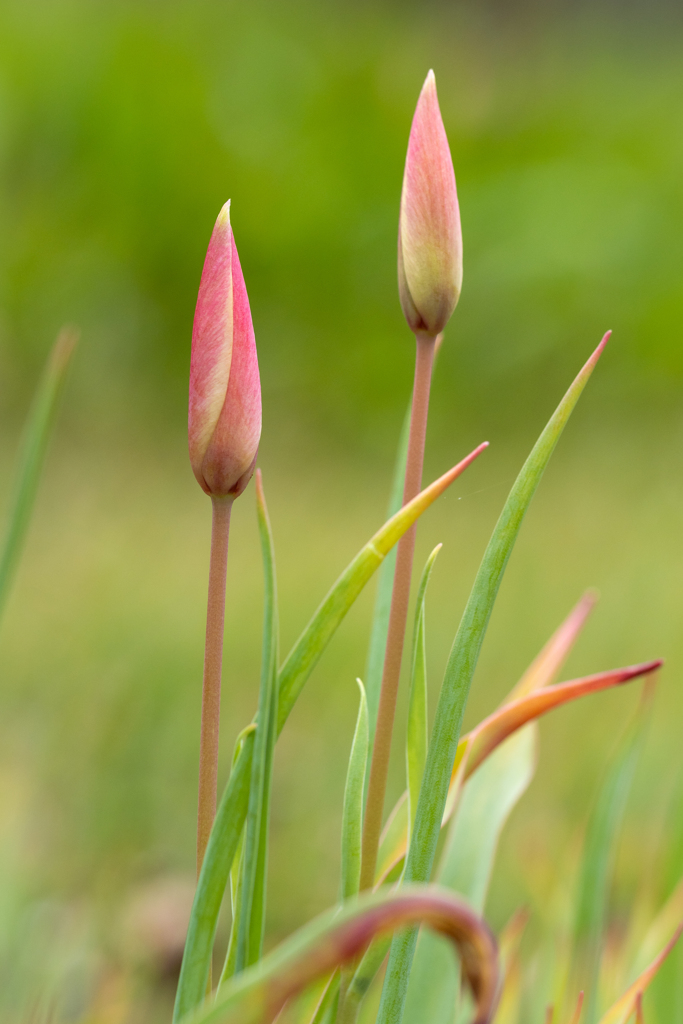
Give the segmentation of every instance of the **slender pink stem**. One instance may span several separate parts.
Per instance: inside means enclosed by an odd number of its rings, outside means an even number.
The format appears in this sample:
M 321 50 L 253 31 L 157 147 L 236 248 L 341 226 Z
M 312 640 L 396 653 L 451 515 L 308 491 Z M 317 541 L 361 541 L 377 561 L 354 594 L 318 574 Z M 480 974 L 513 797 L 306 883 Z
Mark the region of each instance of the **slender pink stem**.
M 397 556 L 377 720 L 369 779 L 363 831 L 360 891 L 373 887 L 382 821 L 397 696 L 407 618 L 416 532 L 416 523 L 404 535 L 397 546 Z M 416 337 L 416 355 L 415 374 L 403 501 L 404 505 L 419 493 L 421 486 L 430 390 L 436 338 L 419 333 Z
M 232 498 L 212 498 L 212 529 L 203 684 L 199 774 L 197 842 L 197 874 L 199 874 L 216 812 L 220 711 L 220 701 L 226 586 L 227 557 Z

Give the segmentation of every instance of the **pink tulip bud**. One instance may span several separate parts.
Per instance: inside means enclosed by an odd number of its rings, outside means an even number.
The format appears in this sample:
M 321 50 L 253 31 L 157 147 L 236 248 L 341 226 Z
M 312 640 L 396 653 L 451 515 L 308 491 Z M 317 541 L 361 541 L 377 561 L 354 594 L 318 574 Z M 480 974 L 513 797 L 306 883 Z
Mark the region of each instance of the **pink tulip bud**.
M 414 332 L 435 336 L 443 330 L 457 303 L 462 285 L 462 241 L 459 208 L 452 160 L 439 108 L 434 75 L 431 69 L 421 91 L 412 124 L 404 173 L 399 225 L 398 264 L 399 291 L 402 308 L 409 325 Z
M 189 450 L 192 469 L 203 490 L 213 497 L 234 497 L 242 493 L 253 473 L 261 432 L 261 392 L 255 338 L 246 288 L 230 223 L 228 201 L 220 212 L 211 237 L 203 269 L 193 325 L 189 401 Z

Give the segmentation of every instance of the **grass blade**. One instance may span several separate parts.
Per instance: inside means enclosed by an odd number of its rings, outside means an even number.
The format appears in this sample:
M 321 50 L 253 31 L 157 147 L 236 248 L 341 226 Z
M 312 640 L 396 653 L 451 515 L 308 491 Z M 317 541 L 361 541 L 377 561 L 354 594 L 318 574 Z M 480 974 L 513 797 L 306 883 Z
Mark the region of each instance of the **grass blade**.
M 265 919 L 265 901 L 270 795 L 277 709 L 277 595 L 273 541 L 263 489 L 261 471 L 256 471 L 256 485 L 258 520 L 262 549 L 265 577 L 263 647 L 260 694 L 254 742 L 243 858 L 244 870 L 235 964 L 235 974 L 257 961 L 262 953 Z
M 472 679 L 495 600 L 506 566 L 526 512 L 558 440 L 610 336 L 606 336 L 579 373 L 545 428 L 515 482 L 490 540 L 457 632 L 442 686 L 407 860 L 405 877 L 407 881 L 428 880 L 431 874 L 465 707 Z M 415 930 L 411 930 L 393 940 L 377 1024 L 400 1024 L 416 939 Z
M 408 787 L 408 822 L 411 827 L 415 817 L 420 787 L 426 761 L 428 742 L 426 649 L 425 648 L 425 603 L 426 591 L 436 558 L 443 545 L 439 544 L 431 553 L 424 568 L 419 587 L 416 605 L 412 657 L 412 665 L 406 743 L 406 771 Z
M 365 894 L 336 911 L 329 912 L 303 928 L 253 967 L 232 979 L 220 992 L 215 1002 L 208 1001 L 187 1019 L 192 1024 L 264 1024 L 273 1020 L 287 1001 L 302 991 L 315 979 L 357 958 L 376 936 L 409 925 L 423 923 L 447 936 L 462 956 L 466 981 L 477 1003 L 476 1024 L 488 1024 L 493 1013 L 498 985 L 498 957 L 495 939 L 485 923 L 460 899 L 435 886 L 406 886 L 398 893 Z
M 360 700 L 356 726 L 350 756 L 344 795 L 342 826 L 341 876 L 342 901 L 358 895 L 360 876 L 363 796 L 368 754 L 368 707 L 366 695 L 362 682 L 359 678 Z
M 394 547 L 386 557 L 378 573 L 377 590 L 370 636 L 366 674 L 366 688 L 368 704 L 369 739 L 369 749 L 372 749 L 380 695 L 396 561 L 396 551 Z M 401 429 L 387 514 L 389 519 L 399 511 L 402 505 L 409 435 L 411 408 L 409 404 Z
M 247 812 L 253 743 L 252 733 L 245 741 L 219 805 L 199 878 L 190 920 L 174 1009 L 174 1022 L 201 1003 L 206 989 L 216 928 L 223 896 Z M 349 609 L 383 559 L 406 531 L 485 448 L 485 443 L 424 490 L 390 519 L 367 543 L 342 574 L 320 606 L 290 653 L 278 675 L 278 735 L 313 669 Z
M 5 607 L 14 575 L 22 550 L 35 500 L 49 440 L 70 361 L 78 339 L 78 332 L 72 328 L 63 328 L 56 339 L 35 394 L 24 432 L 18 468 L 13 491 L 5 536 L 0 555 L 0 616 Z

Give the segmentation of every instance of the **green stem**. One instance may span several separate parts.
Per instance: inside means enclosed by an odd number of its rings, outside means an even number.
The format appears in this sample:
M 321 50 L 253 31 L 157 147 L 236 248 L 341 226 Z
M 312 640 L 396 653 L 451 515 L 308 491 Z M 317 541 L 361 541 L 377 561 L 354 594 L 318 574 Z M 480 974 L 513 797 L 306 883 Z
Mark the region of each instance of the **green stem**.
M 216 811 L 220 710 L 220 698 L 224 627 L 227 561 L 230 519 L 232 506 L 232 498 L 214 498 L 212 500 L 212 528 L 202 704 L 199 774 L 197 841 L 197 876 L 200 871 Z
M 416 532 L 414 524 L 403 536 L 398 545 L 387 640 L 364 819 L 360 891 L 372 888 L 374 880 L 382 821 L 397 696 L 407 618 Z M 421 486 L 431 379 L 436 338 L 419 333 L 416 337 L 416 363 L 403 500 L 404 505 L 418 494 Z

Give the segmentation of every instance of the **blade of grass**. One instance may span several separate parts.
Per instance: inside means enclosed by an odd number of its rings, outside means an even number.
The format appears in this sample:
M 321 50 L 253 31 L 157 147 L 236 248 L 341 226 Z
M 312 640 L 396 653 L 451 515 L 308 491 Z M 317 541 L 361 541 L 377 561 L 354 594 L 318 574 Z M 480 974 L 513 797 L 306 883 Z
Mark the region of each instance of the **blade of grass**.
M 368 704 L 369 743 L 371 749 L 374 738 L 383 670 L 396 560 L 396 548 L 392 549 L 386 557 L 378 573 L 377 590 L 370 636 L 366 673 L 366 688 Z M 396 514 L 402 506 L 410 423 L 410 404 L 405 415 L 400 434 L 387 513 L 388 519 Z
M 219 805 L 199 878 L 189 925 L 176 997 L 174 1021 L 178 1020 L 201 1002 L 205 993 L 218 917 L 230 870 L 247 812 L 253 741 L 252 733 L 245 741 Z M 314 615 L 287 658 L 278 675 L 278 735 L 311 672 L 351 606 L 384 558 L 399 538 L 485 448 L 485 443 L 424 490 L 386 523 L 361 550 L 337 581 Z
M 426 591 L 436 558 L 443 545 L 439 544 L 431 553 L 425 565 L 419 587 L 416 604 L 412 656 L 412 665 L 406 740 L 406 771 L 408 787 L 408 822 L 410 827 L 415 817 L 420 787 L 426 761 L 428 742 L 428 706 L 425 636 L 425 603 Z
M 261 470 L 256 470 L 256 489 L 259 531 L 261 540 L 265 579 L 263 641 L 261 681 L 252 763 L 243 858 L 244 872 L 235 964 L 236 974 L 260 959 L 262 951 L 265 922 L 267 855 L 272 764 L 276 733 L 277 701 L 277 595 L 273 541 L 263 488 Z
M 305 989 L 311 982 L 340 965 L 351 962 L 365 949 L 375 936 L 410 924 L 423 923 L 447 936 L 461 954 L 466 981 L 476 1000 L 477 1010 L 475 1024 L 488 1024 L 493 1013 L 498 985 L 498 957 L 495 939 L 485 923 L 460 899 L 435 886 L 407 886 L 398 893 L 364 894 L 339 909 L 327 913 L 307 925 L 251 968 L 234 977 L 222 990 L 214 1002 L 208 1001 L 188 1018 L 188 1024 L 264 1024 L 273 1020 L 287 1001 Z
M 574 381 L 545 428 L 515 482 L 493 533 L 479 570 L 453 645 L 441 691 L 406 866 L 405 881 L 424 881 L 430 878 L 447 797 L 451 769 L 455 756 L 465 707 L 472 679 L 500 583 L 524 517 L 558 440 L 608 340 L 607 334 Z M 393 940 L 377 1024 L 397 1024 L 401 1021 L 416 938 L 415 930 L 410 930 Z
M 359 710 L 352 745 L 345 787 L 342 820 L 341 883 L 342 901 L 358 895 L 360 876 L 362 818 L 363 795 L 368 753 L 368 708 L 365 690 L 362 681 L 357 679 L 360 692 Z
M 598 1018 L 599 980 L 605 929 L 608 896 L 611 883 L 616 846 L 644 735 L 644 712 L 650 707 L 649 690 L 645 690 L 644 700 L 621 741 L 602 785 L 588 824 L 576 900 L 576 917 L 574 927 L 574 950 L 570 975 L 570 992 L 582 990 L 586 993 L 585 1024 L 595 1024 Z
M 33 507 L 51 433 L 71 358 L 78 339 L 78 333 L 74 328 L 65 327 L 60 332 L 53 346 L 36 391 L 24 430 L 17 473 L 15 479 L 4 540 L 0 552 L 0 617 L 4 610 L 19 559 L 21 555 Z

